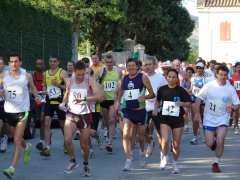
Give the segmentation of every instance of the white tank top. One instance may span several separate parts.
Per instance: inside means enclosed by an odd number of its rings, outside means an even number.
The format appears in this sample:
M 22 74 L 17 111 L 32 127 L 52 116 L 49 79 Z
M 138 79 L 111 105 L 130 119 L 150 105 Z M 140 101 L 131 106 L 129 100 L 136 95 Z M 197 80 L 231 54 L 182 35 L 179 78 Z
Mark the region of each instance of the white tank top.
M 77 84 L 74 77 L 73 79 L 72 77 L 69 92 L 68 105 L 68 109 L 71 113 L 79 115 L 82 115 L 91 113 L 91 110 L 89 105 L 90 104 L 85 101 L 79 102 L 81 103 L 76 103 L 76 100 L 79 99 L 83 99 L 91 94 L 91 89 L 89 85 L 86 81 L 81 82 L 83 83 Z
M 3 86 L 4 90 L 5 98 L 4 108 L 5 112 L 10 113 L 19 113 L 26 112 L 30 110 L 30 101 L 29 94 L 28 81 L 27 77 L 26 72 L 20 71 L 20 74 L 18 78 L 14 78 L 9 75 L 9 71 L 8 70 L 5 74 L 4 72 L 3 82 Z

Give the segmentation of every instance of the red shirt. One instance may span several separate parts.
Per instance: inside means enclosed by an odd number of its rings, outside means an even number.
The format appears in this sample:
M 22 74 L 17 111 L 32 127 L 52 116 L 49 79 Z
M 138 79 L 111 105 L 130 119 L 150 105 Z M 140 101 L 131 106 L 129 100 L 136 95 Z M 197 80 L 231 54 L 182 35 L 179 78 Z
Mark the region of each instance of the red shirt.
M 235 73 L 231 76 L 230 81 L 231 83 L 235 88 L 239 97 L 240 97 L 240 74 L 236 73 Z

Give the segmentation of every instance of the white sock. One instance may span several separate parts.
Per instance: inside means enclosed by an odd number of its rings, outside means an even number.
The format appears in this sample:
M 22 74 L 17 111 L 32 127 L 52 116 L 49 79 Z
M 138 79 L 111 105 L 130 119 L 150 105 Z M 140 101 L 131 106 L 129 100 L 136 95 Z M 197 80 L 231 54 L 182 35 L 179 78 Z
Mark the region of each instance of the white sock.
M 214 163 L 219 163 L 220 162 L 220 158 L 216 157 L 215 156 Z

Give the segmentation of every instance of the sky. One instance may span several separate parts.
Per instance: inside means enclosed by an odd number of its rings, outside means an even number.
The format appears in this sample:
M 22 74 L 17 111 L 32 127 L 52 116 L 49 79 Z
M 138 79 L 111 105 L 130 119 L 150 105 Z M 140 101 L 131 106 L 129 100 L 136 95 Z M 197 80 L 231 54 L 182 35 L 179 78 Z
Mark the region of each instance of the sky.
M 191 15 L 198 16 L 197 7 L 196 9 L 197 0 L 184 0 L 183 3 L 183 4 L 188 10 Z

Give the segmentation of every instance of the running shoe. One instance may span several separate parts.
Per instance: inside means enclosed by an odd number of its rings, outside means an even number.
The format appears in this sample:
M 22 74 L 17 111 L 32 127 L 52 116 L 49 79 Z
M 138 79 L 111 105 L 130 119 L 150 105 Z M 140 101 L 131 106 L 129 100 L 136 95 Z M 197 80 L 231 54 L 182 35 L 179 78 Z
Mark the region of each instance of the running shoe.
M 83 173 L 82 173 L 84 177 L 90 177 L 91 176 L 90 171 L 90 167 L 89 169 L 88 165 L 84 165 L 83 169 Z
M 155 144 L 153 140 L 150 145 L 149 143 L 147 146 L 146 153 L 145 157 L 148 158 L 152 155 Z
M 49 148 L 45 147 L 40 153 L 41 157 L 42 156 L 48 157 L 51 156 L 51 153 Z
M 7 178 L 12 179 L 14 174 L 14 170 L 15 172 L 14 168 L 9 167 L 9 168 L 3 170 L 3 173 Z
M 112 154 L 113 150 L 112 145 L 110 145 L 108 144 L 105 149 L 106 149 L 106 151 L 110 154 Z
M 79 167 L 79 164 L 75 162 L 70 161 L 68 166 L 67 167 L 64 171 L 64 173 L 69 174 L 71 174 L 73 170 Z
M 190 144 L 195 145 L 199 144 L 198 143 L 198 138 L 197 137 L 193 137 L 193 138 L 190 142 Z
M 239 129 L 237 128 L 235 128 L 234 133 L 236 135 L 240 134 L 239 133 Z
M 168 161 L 168 156 L 163 155 L 161 159 L 160 165 L 160 169 L 163 170 L 166 168 Z
M 124 171 L 130 171 L 131 170 L 132 160 L 130 159 L 126 159 L 125 164 L 123 170 Z
M 221 170 L 218 163 L 216 163 L 216 162 L 212 164 L 212 172 L 216 173 L 220 173 L 221 171 Z
M 36 145 L 36 149 L 39 149 L 37 150 L 42 151 L 44 147 L 43 143 L 41 142 L 40 142 Z
M 179 174 L 180 172 L 179 168 L 176 161 L 173 161 L 173 169 L 172 173 L 175 174 Z
M 31 147 L 32 145 L 29 143 L 27 143 L 23 153 L 23 160 L 25 165 L 27 165 L 29 163 L 30 159 Z

